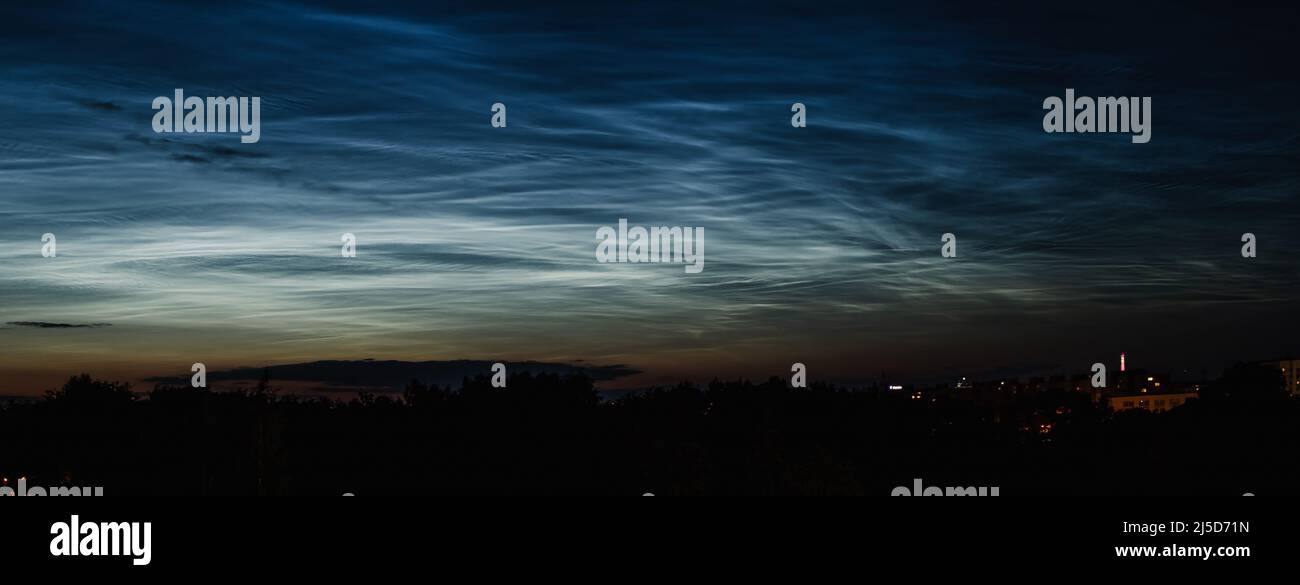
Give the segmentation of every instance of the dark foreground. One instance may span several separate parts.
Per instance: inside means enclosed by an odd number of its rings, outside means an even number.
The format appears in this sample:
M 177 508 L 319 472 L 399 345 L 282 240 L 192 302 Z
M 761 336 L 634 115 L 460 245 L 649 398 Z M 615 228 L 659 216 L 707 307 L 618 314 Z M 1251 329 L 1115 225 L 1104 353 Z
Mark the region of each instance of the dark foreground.
M 524 493 L 545 494 L 889 494 L 897 486 L 997 486 L 1001 495 L 1222 495 L 1296 493 L 1300 486 L 1300 402 L 1287 396 L 1266 372 L 1239 365 L 1190 403 L 1165 413 L 1112 412 L 1079 393 L 1043 392 L 1012 396 L 915 400 L 886 392 L 829 388 L 789 389 L 783 383 L 715 382 L 703 388 L 685 385 L 603 403 L 585 377 L 512 376 L 507 389 L 493 389 L 485 378 L 467 380 L 458 392 L 413 382 L 400 396 L 363 396 L 345 403 L 276 395 L 267 384 L 250 393 L 160 387 L 142 398 L 123 385 L 78 376 L 37 403 L 11 405 L 0 411 L 0 474 L 11 487 L 20 475 L 31 485 L 103 486 L 106 495 L 215 495 Z

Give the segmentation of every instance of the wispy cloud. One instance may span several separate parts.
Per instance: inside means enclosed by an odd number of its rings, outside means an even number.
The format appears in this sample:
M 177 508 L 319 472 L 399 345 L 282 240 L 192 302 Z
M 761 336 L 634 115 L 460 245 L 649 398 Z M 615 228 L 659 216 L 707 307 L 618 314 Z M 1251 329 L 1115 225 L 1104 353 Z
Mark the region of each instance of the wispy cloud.
M 122 326 L 96 335 L 131 336 L 130 346 L 61 340 L 59 355 L 103 357 L 106 346 L 166 362 L 284 363 L 371 355 L 418 361 L 430 356 L 499 355 L 542 361 L 628 364 L 669 377 L 702 371 L 780 373 L 787 363 L 826 356 L 820 370 L 873 375 L 881 369 L 987 368 L 991 352 L 1033 363 L 1065 363 L 1120 342 L 1180 360 L 1188 340 L 1116 339 L 1116 331 L 1152 331 L 1197 317 L 1206 355 L 1276 352 L 1297 298 L 1300 207 L 1295 206 L 1300 139 L 1288 97 L 1300 89 L 1279 60 L 1279 31 L 1263 22 L 1249 43 L 1212 42 L 1228 32 L 1181 22 L 1183 14 L 1161 14 L 1147 44 L 1133 47 L 1043 9 L 1018 11 L 990 26 L 957 5 L 807 7 L 801 18 L 759 2 L 741 12 L 694 7 L 688 20 L 666 6 L 508 6 L 489 12 L 414 3 L 377 10 L 234 4 L 217 16 L 166 3 L 148 4 L 149 22 L 132 2 L 94 4 L 72 12 L 5 8 L 10 30 L 0 54 L 6 72 L 0 102 L 0 306 L 17 315 L 63 314 Z M 1041 100 L 1070 86 L 1094 94 L 1155 96 L 1155 139 L 1142 147 L 1111 136 L 1047 136 L 1040 131 Z M 598 265 L 593 257 L 595 229 L 626 217 L 634 224 L 705 226 L 708 264 L 699 276 L 662 266 Z M 191 95 L 261 95 L 262 142 L 243 146 L 231 135 L 154 135 L 150 101 L 180 86 Z M 1261 256 L 1248 264 L 1237 256 L 1237 238 L 1249 230 L 1260 237 Z M 509 106 L 509 128 L 491 129 L 489 106 L 499 100 Z M 960 258 L 939 259 L 939 235 L 957 233 Z M 358 258 L 341 260 L 338 240 L 345 231 L 358 236 Z M 807 103 L 809 127 L 790 128 L 790 103 Z M 59 257 L 41 258 L 39 236 L 57 234 Z M 43 360 L 34 342 L 1 366 Z M 1054 31 L 1050 39 L 1018 38 L 1005 31 Z M 23 31 L 63 30 L 59 39 Z

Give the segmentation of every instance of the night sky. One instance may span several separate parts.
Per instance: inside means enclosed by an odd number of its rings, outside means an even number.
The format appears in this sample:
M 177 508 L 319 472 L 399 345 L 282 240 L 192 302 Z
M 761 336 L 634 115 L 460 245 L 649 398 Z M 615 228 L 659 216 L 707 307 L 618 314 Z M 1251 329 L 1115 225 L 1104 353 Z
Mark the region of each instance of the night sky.
M 543 2 L 268 4 L 128 2 L 8 3 L 0 16 L 0 394 L 35 394 L 80 371 L 115 380 L 186 374 L 194 361 L 216 370 L 326 360 L 500 360 L 619 366 L 638 373 L 608 381 L 608 387 L 638 387 L 689 378 L 788 375 L 791 362 L 807 363 L 810 379 L 862 382 L 882 374 L 913 380 L 1084 371 L 1095 361 L 1117 362 L 1195 376 L 1234 360 L 1270 359 L 1299 352 L 1300 122 L 1295 8 L 1244 8 L 1057 2 L 991 7 L 984 3 L 686 3 L 555 5 Z M 635 225 L 702 226 L 706 231 L 705 270 L 687 275 L 680 265 L 596 263 L 595 232 L 623 218 Z M 1068 88 L 1086 96 L 1150 96 L 1153 104 L 1152 141 L 1133 145 L 1126 134 L 1046 134 L 1042 101 Z M 194 96 L 260 96 L 261 142 L 242 145 L 235 134 L 155 134 L 150 103 L 179 87 Z M 340 235 L 357 234 L 357 258 L 340 258 Z M 508 105 L 508 128 L 489 125 L 494 101 Z M 940 258 L 940 235 L 958 237 L 958 258 Z M 807 104 L 808 127 L 791 128 L 790 105 Z M 1258 236 L 1258 258 L 1241 258 L 1242 233 Z M 41 234 L 58 237 L 58 258 L 41 257 Z

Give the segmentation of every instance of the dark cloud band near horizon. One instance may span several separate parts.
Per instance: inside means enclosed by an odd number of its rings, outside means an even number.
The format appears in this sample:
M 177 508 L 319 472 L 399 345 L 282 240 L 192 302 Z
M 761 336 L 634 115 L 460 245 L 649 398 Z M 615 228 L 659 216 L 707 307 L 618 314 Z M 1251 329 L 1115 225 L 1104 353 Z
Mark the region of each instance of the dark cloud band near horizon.
M 892 375 L 924 380 L 1050 364 L 1072 372 L 1125 352 L 1145 367 L 1190 371 L 1296 353 L 1299 135 L 1292 7 L 1229 15 L 1213 3 L 1079 8 L 1039 4 L 976 8 L 957 2 L 598 5 L 502 2 L 457 6 L 421 2 L 370 5 L 231 2 L 216 13 L 193 4 L 134 1 L 51 11 L 16 5 L 0 7 L 0 68 L 0 303 L 11 326 L 0 331 L 0 392 L 33 392 L 80 370 L 138 380 L 203 362 L 216 369 L 374 356 L 399 362 L 486 356 L 554 363 L 627 364 L 629 385 L 788 374 L 791 362 L 807 363 L 814 378 L 850 381 Z M 595 260 L 596 230 L 625 218 L 633 225 L 703 227 L 707 262 L 697 275 L 662 264 L 601 264 Z M 1152 108 L 1151 142 L 1134 145 L 1127 135 L 1043 132 L 1043 102 L 1070 89 L 1087 96 L 1147 96 Z M 190 96 L 258 96 L 260 140 L 244 144 L 238 134 L 156 133 L 152 102 L 181 88 Z M 357 257 L 340 258 L 340 235 L 355 234 Z M 1241 258 L 1243 233 L 1258 237 L 1258 257 Z M 508 126 L 492 128 L 492 104 L 508 105 Z M 958 237 L 957 258 L 939 255 L 944 233 Z M 791 103 L 807 107 L 807 127 L 791 127 Z M 57 257 L 42 256 L 42 234 L 57 235 Z M 1112 31 L 1116 13 L 1135 27 L 1133 35 Z
M 359 389 L 389 392 L 401 391 L 413 380 L 442 387 L 458 387 L 463 379 L 490 376 L 494 362 L 486 360 L 407 361 L 366 359 L 362 360 L 328 360 L 295 364 L 279 364 L 260 367 L 243 367 L 206 373 L 207 380 L 214 384 L 229 382 L 234 384 L 256 382 L 266 376 L 275 383 L 309 383 L 318 388 L 340 391 L 355 391 Z M 583 375 L 598 383 L 638 374 L 638 370 L 622 365 L 596 366 L 573 364 L 529 362 L 503 362 L 509 375 L 530 374 L 552 374 L 562 376 Z M 142 381 L 155 384 L 186 386 L 190 384 L 191 378 L 189 374 L 170 376 L 151 376 Z
M 77 324 L 51 322 L 37 321 L 10 321 L 5 324 L 20 327 L 27 327 L 45 329 L 67 329 L 108 327 L 112 325 L 107 323 Z

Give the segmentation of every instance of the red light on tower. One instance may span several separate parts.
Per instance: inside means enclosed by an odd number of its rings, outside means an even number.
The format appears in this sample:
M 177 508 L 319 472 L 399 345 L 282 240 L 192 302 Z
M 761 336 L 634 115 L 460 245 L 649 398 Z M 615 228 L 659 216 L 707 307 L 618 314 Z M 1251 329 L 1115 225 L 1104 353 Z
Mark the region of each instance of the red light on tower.
M 1125 354 L 1121 352 L 1120 368 L 1120 372 L 1124 372 L 1126 368 L 1126 361 Z

